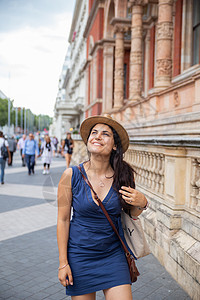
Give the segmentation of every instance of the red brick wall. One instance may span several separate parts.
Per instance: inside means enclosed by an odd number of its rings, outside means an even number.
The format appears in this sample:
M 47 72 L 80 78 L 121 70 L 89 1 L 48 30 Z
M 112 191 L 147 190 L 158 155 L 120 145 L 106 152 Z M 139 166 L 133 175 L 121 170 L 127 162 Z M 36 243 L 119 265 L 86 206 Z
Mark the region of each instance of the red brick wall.
M 102 39 L 103 37 L 104 19 L 104 12 L 103 8 L 100 8 L 97 13 L 96 17 L 93 24 L 92 23 L 92 27 L 88 35 L 87 42 L 87 58 L 89 53 L 90 36 L 92 36 L 94 41 L 94 43 Z
M 87 92 L 88 96 L 88 106 L 90 103 L 90 87 L 91 89 L 90 82 L 90 73 L 91 65 L 89 65 L 88 68 L 88 94 Z
M 149 74 L 149 89 L 153 88 L 154 86 L 154 66 L 155 50 L 155 24 L 150 30 L 150 54 L 149 52 L 150 57 Z
M 93 24 L 92 24 L 90 32 L 88 33 L 87 44 L 87 58 L 89 54 L 90 36 L 94 37 L 93 38 L 94 44 L 103 38 L 104 18 L 104 10 L 103 8 L 99 8 Z M 97 64 L 96 69 L 97 75 L 96 73 L 97 83 L 97 93 L 94 98 L 102 98 L 102 93 L 103 73 L 103 49 L 99 48 L 98 50 L 97 48 Z M 91 112 L 92 115 L 97 115 L 101 114 L 102 110 L 102 105 L 101 103 L 97 103 L 92 107 Z M 88 103 L 89 105 L 91 100 L 90 97 L 90 88 L 91 90 L 90 81 L 90 70 L 89 68 L 88 77 Z M 90 0 L 89 5 L 89 9 L 94 1 Z M 86 115 L 88 115 L 88 111 L 87 110 Z
M 91 114 L 92 116 L 96 115 L 100 115 L 102 111 L 102 103 L 96 103 L 92 108 L 92 113 Z
M 176 76 L 180 74 L 181 68 L 181 42 L 182 24 L 182 12 L 183 0 L 177 0 L 176 5 L 175 23 L 174 30 L 174 48 L 173 67 L 173 76 Z
M 89 13 L 90 13 L 94 0 L 89 0 Z

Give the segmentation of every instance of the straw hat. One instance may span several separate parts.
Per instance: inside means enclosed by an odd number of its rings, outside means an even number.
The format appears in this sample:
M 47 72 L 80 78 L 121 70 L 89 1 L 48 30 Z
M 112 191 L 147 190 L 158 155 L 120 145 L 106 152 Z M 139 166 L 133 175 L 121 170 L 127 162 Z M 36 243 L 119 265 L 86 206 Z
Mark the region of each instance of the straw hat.
M 102 116 L 98 116 L 93 116 L 86 119 L 82 122 L 80 129 L 80 133 L 83 140 L 86 145 L 87 143 L 87 141 L 91 128 L 97 124 L 105 124 L 110 126 L 115 129 L 119 136 L 121 141 L 123 152 L 126 152 L 129 146 L 129 138 L 127 132 L 123 126 L 119 123 L 117 121 L 113 120 L 111 116 L 110 115 Z

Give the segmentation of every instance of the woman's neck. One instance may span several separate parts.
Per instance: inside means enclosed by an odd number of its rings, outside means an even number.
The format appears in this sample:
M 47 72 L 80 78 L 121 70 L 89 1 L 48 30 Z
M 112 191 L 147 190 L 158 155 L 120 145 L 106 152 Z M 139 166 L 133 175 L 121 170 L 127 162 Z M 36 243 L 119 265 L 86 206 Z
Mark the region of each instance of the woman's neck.
M 112 172 L 112 169 L 110 164 L 109 157 L 104 157 L 97 155 L 91 155 L 90 159 L 86 164 L 86 171 L 88 171 L 94 174 L 98 175 L 109 174 L 107 173 Z

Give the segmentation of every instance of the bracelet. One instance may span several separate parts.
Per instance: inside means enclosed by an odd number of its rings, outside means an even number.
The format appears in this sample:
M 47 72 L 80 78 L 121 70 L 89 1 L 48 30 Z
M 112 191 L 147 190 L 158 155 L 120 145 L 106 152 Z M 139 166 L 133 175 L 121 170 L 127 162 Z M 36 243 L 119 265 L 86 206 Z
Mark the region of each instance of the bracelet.
M 148 200 L 146 204 L 144 207 L 138 207 L 139 210 L 146 210 L 149 205 Z
M 58 270 L 59 270 L 63 269 L 69 265 L 69 263 L 64 265 L 63 266 L 58 268 Z

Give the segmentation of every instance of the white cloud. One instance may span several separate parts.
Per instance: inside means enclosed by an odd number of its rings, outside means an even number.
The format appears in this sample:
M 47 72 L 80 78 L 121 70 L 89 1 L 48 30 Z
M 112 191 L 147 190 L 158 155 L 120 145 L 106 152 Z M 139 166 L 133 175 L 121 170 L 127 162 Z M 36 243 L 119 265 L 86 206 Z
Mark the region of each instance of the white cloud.
M 47 27 L 44 26 L 35 28 L 28 26 L 15 31 L 10 31 L 5 33 L 1 33 L 0 40 L 1 57 L 0 60 L 0 70 L 1 70 L 1 62 L 3 62 L 3 67 L 0 73 L 0 89 L 8 96 L 14 100 L 14 106 L 22 106 L 31 109 L 33 113 L 40 114 L 38 113 L 53 115 L 53 109 L 57 93 L 59 76 L 60 75 L 67 49 L 67 41 L 71 24 L 72 14 L 70 13 L 63 13 L 57 15 L 52 25 Z

